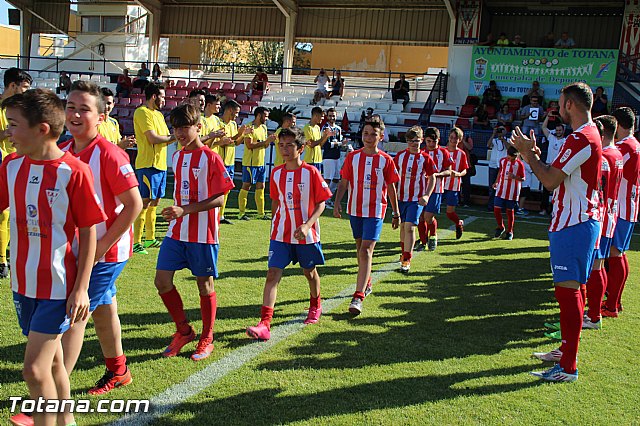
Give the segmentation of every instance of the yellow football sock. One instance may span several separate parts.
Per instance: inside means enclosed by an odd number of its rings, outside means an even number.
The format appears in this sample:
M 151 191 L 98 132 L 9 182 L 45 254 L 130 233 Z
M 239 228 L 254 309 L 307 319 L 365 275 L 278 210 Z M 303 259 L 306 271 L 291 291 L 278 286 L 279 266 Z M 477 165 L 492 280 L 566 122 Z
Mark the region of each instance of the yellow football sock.
M 146 220 L 147 209 L 143 208 L 134 223 L 134 243 L 142 243 L 142 235 Z
M 239 215 L 240 216 L 244 215 L 246 210 L 247 205 L 248 191 L 243 189 L 241 189 L 238 197 Z
M 264 194 L 264 190 L 263 188 L 261 189 L 256 189 L 255 192 L 255 199 L 257 211 L 259 216 L 264 216 L 265 212 L 265 203 Z
M 157 206 L 152 206 L 151 205 L 147 208 L 146 217 L 147 225 L 145 229 L 145 240 L 155 240 L 156 216 Z
M 223 206 L 220 209 L 220 217 L 223 218 L 225 217 L 225 209 L 228 197 L 228 193 L 227 192 L 224 196 Z
M 6 256 L 9 243 L 9 210 L 4 210 L 0 215 L 0 263 L 7 263 L 7 258 Z

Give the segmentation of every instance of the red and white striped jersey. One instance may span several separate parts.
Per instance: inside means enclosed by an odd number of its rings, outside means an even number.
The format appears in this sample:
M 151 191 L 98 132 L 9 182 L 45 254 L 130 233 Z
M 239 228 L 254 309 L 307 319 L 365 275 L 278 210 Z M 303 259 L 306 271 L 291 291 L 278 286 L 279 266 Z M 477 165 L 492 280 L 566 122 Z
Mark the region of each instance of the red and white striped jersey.
M 601 198 L 601 209 L 602 235 L 609 238 L 613 237 L 618 216 L 618 200 L 620 184 L 622 179 L 623 171 L 623 157 L 619 150 L 614 146 L 605 146 L 602 151 L 602 165 L 601 188 L 602 195 Z
M 352 216 L 384 218 L 387 205 L 387 186 L 399 182 L 399 176 L 392 159 L 389 155 L 381 151 L 373 155 L 366 154 L 362 149 L 348 153 L 341 171 L 341 177 L 348 181 L 349 198 L 347 205 L 347 213 Z
M 452 164 L 450 154 L 448 150 L 444 147 L 438 146 L 437 148 L 431 151 L 425 151 L 431 158 L 435 164 L 438 172 L 441 172 L 448 169 Z M 433 193 L 438 194 L 442 194 L 444 191 L 444 177 L 437 177 L 435 187 Z
M 634 136 L 629 136 L 617 142 L 616 145 L 623 157 L 624 168 L 618 196 L 619 217 L 630 222 L 637 222 L 638 214 L 638 210 L 640 207 L 640 145 Z
M 11 285 L 13 291 L 31 298 L 55 300 L 67 299 L 75 285 L 77 270 L 78 242 L 76 238 L 78 228 L 87 228 L 106 220 L 93 186 L 93 178 L 90 167 L 66 152 L 62 157 L 56 160 L 38 161 L 14 154 L 7 156 L 0 167 L 0 211 L 10 208 Z
M 495 196 L 510 201 L 518 201 L 522 184 L 522 181 L 510 177 L 511 174 L 523 179 L 525 176 L 525 165 L 521 160 L 517 159 L 512 160 L 507 157 L 505 157 L 500 160 Z
M 306 239 L 298 240 L 294 237 L 294 231 L 309 219 L 318 204 L 331 198 L 332 194 L 317 168 L 303 161 L 302 166 L 294 170 L 287 170 L 284 165 L 276 167 L 271 173 L 270 186 L 270 195 L 271 199 L 278 202 L 278 206 L 272 220 L 271 240 L 292 244 L 312 244 L 320 241 L 320 228 L 319 221 L 315 222 L 308 232 Z
M 452 170 L 456 172 L 461 172 L 469 168 L 467 157 L 465 153 L 462 149 L 458 148 L 453 152 L 446 150 L 449 154 L 451 159 Z M 461 177 L 448 176 L 444 178 L 444 190 L 456 191 L 460 191 L 461 187 Z
M 396 154 L 393 160 L 400 175 L 400 180 L 398 184 L 398 200 L 403 202 L 416 201 L 422 196 L 431 194 L 426 194 L 426 187 L 427 177 L 439 172 L 430 156 L 421 150 L 418 154 L 411 154 L 408 148 Z
M 174 186 L 174 205 L 182 206 L 203 201 L 215 195 L 228 193 L 234 186 L 221 157 L 206 146 L 191 150 L 180 150 L 175 152 L 172 157 L 172 167 L 175 175 Z M 168 228 L 167 237 L 180 241 L 196 243 L 219 244 L 219 207 L 206 211 L 202 211 L 186 215 L 171 221 Z
M 585 222 L 590 219 L 600 220 L 599 201 L 599 188 L 601 176 L 601 164 L 602 160 L 601 139 L 596 127 L 592 121 L 583 125 L 567 138 L 558 155 L 551 165 L 568 175 L 554 191 L 553 196 L 553 212 L 549 232 L 555 232 Z
M 89 165 L 93 173 L 93 181 L 95 190 L 101 202 L 104 211 L 107 216 L 107 220 L 97 225 L 96 230 L 97 240 L 103 238 L 107 231 L 112 225 L 124 207 L 117 195 L 138 186 L 138 182 L 128 156 L 124 151 L 99 134 L 87 147 L 80 152 L 74 152 L 74 140 L 72 139 L 63 143 L 60 147 L 63 151 L 68 151 L 77 158 Z M 130 227 L 106 253 L 100 262 L 122 262 L 128 260 L 132 254 L 133 238 L 133 227 Z

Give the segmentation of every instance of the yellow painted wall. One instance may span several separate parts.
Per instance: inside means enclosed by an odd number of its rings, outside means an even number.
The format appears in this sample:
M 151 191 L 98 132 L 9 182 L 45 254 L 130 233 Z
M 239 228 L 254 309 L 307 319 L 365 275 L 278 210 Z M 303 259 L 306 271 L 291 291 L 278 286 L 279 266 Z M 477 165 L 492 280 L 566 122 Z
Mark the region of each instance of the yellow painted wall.
M 374 45 L 354 44 L 341 44 L 313 43 L 311 68 L 361 69 L 371 71 L 387 71 L 413 73 L 424 73 L 430 68 L 447 68 L 448 47 L 406 46 Z
M 171 58 L 180 58 L 180 62 L 187 63 L 200 63 L 200 40 L 196 39 L 176 37 L 171 37 L 169 40 L 169 51 L 168 56 Z
M 0 55 L 7 55 L 16 56 L 20 54 L 20 29 L 4 26 L 0 26 Z M 51 46 L 53 45 L 53 38 L 42 36 L 40 38 L 40 45 L 39 54 L 43 56 L 52 54 Z

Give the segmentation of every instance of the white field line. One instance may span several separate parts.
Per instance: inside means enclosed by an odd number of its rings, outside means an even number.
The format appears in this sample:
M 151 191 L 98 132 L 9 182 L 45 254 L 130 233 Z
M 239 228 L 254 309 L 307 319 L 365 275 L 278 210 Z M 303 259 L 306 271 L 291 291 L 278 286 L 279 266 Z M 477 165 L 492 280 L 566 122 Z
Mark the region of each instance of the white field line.
M 214 384 L 227 375 L 237 370 L 267 350 L 301 330 L 306 326 L 303 322 L 307 313 L 303 313 L 293 319 L 271 330 L 271 337 L 269 341 L 249 343 L 212 363 L 202 370 L 186 378 L 183 382 L 173 385 L 160 394 L 152 398 L 150 402 L 150 409 L 148 413 L 136 413 L 128 414 L 113 422 L 110 426 L 147 425 L 155 419 L 173 410 L 179 405 Z M 330 312 L 352 296 L 354 289 L 354 283 L 330 298 L 323 300 L 322 307 L 325 314 Z M 372 273 L 372 284 L 379 282 L 396 270 L 398 262 L 391 262 L 384 265 L 378 270 Z M 474 222 L 478 217 L 471 216 L 464 219 L 465 225 Z M 454 226 L 450 226 L 448 234 L 454 230 Z

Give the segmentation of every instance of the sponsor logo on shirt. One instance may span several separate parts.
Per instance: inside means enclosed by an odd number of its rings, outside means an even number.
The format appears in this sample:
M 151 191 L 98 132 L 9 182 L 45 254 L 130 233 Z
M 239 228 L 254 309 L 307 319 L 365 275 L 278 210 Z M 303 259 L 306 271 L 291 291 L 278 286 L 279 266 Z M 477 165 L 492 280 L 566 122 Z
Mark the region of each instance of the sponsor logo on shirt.
M 562 265 L 554 265 L 554 270 L 557 270 L 568 271 L 568 268 L 566 266 Z
M 131 165 L 130 164 L 127 164 L 120 166 L 120 172 L 127 178 L 134 174 L 134 171 Z
M 189 188 L 190 186 L 188 181 L 183 181 L 182 184 L 182 189 L 185 190 L 189 190 Z
M 567 149 L 561 158 L 560 161 L 562 163 L 566 162 L 571 155 L 572 154 L 572 150 L 570 148 L 568 149 Z
M 36 206 L 35 206 L 31 204 L 27 205 L 27 213 L 30 218 L 35 218 L 37 215 L 38 214 Z
M 29 181 L 29 184 L 38 184 L 40 183 L 40 179 L 39 176 L 35 175 L 31 176 L 31 177 Z

